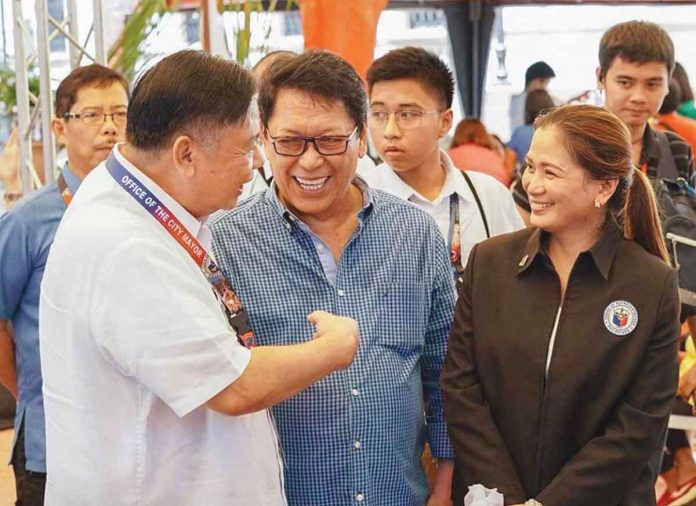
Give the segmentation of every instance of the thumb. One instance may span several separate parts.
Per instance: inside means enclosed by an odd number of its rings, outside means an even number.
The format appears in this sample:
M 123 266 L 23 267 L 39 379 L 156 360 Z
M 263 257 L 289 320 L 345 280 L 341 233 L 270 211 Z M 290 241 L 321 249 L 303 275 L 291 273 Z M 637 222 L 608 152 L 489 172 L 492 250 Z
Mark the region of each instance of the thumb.
M 329 315 L 330 314 L 325 311 L 319 310 L 317 310 L 309 314 L 307 318 L 309 322 L 316 326 L 320 323 L 320 321 Z

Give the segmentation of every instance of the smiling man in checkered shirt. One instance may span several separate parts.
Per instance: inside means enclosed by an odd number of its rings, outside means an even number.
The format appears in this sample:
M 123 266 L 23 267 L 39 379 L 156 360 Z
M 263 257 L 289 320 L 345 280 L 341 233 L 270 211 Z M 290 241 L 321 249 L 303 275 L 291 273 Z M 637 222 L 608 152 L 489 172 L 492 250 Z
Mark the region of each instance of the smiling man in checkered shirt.
M 286 460 L 286 491 L 290 505 L 441 505 L 450 504 L 451 462 L 443 466 L 433 489 L 429 490 L 419 458 L 427 439 L 437 459 L 453 458 L 443 417 L 439 381 L 454 304 L 453 280 L 444 242 L 434 221 L 417 207 L 369 187 L 355 175 L 357 159 L 366 152 L 366 94 L 361 80 L 349 63 L 327 52 L 307 52 L 269 70 L 258 96 L 266 149 L 275 177 L 273 185 L 212 222 L 216 257 L 243 300 L 260 345 L 293 343 L 312 339 L 312 327 L 306 320 L 307 308 L 322 309 L 358 320 L 362 339 L 354 365 L 325 379 L 273 409 Z

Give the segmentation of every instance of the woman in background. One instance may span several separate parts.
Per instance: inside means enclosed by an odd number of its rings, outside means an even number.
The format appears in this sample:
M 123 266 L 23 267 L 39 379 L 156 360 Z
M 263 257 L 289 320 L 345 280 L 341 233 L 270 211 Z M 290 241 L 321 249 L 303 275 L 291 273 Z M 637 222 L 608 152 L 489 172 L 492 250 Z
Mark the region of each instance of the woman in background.
M 496 178 L 507 187 L 510 183 L 510 176 L 505 168 L 503 157 L 498 152 L 494 141 L 481 121 L 475 118 L 463 119 L 457 126 L 449 152 L 451 158 L 455 166 L 461 170 L 471 170 L 486 173 Z

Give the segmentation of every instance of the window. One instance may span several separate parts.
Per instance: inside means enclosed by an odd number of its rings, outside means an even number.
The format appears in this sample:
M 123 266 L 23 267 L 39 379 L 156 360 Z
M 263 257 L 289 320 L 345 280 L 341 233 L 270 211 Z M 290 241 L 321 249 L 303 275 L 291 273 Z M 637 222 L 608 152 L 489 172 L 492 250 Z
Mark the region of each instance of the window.
M 289 11 L 284 14 L 283 20 L 283 36 L 297 36 L 302 35 L 301 18 L 299 11 Z
M 425 10 L 414 10 L 410 12 L 409 19 L 411 29 L 436 27 L 441 26 L 445 26 L 446 21 L 443 11 L 432 9 L 427 9 Z

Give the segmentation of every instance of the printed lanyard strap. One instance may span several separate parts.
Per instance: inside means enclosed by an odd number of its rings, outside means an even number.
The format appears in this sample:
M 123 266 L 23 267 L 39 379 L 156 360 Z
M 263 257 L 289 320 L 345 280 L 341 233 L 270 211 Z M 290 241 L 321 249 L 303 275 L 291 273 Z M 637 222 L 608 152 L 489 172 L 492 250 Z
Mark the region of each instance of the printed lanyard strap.
M 456 276 L 456 277 L 460 278 L 464 271 L 464 269 L 461 264 L 461 250 L 460 229 L 459 206 L 459 200 L 456 193 L 452 193 L 450 197 L 450 223 L 448 237 L 448 241 L 450 245 L 450 260 Z
M 163 203 L 123 166 L 117 160 L 114 155 L 110 155 L 106 163 L 107 170 L 117 183 L 163 227 L 184 249 L 199 267 L 221 300 L 230 326 L 236 331 L 239 342 L 245 347 L 250 348 L 256 345 L 255 335 L 250 325 L 248 316 L 239 298 L 224 275 L 202 245 L 198 241 Z
M 461 264 L 460 220 L 459 215 L 459 199 L 456 193 L 452 193 L 450 197 L 450 226 L 448 238 L 450 245 L 450 259 L 458 282 L 461 282 L 464 269 Z M 478 207 L 487 238 L 491 237 L 487 219 L 483 206 L 472 180 L 466 172 L 462 170 L 462 174 L 470 189 Z
M 62 172 L 61 172 L 57 179 L 57 184 L 61 195 L 67 207 L 70 203 L 72 199 L 72 194 L 66 182 Z

